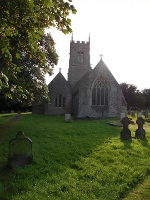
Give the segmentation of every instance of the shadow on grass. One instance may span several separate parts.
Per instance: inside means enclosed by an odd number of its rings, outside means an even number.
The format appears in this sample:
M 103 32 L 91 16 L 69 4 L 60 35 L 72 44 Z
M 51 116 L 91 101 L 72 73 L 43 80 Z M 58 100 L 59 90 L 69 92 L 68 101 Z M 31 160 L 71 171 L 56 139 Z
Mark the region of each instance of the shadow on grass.
M 0 180 L 3 185 L 3 191 L 5 195 L 0 193 L 2 195 L 0 197 L 6 199 L 4 200 L 10 199 L 15 196 L 32 189 L 35 184 L 40 184 L 44 179 L 45 185 L 48 178 L 49 184 L 54 184 L 55 180 L 52 177 L 58 177 L 62 174 L 71 169 L 79 171 L 82 171 L 82 166 L 76 164 L 76 162 L 88 157 L 93 153 L 94 149 L 102 145 L 107 148 L 111 143 L 111 139 L 118 137 L 117 141 L 119 141 L 119 134 L 120 128 L 105 125 L 108 120 L 102 120 L 92 121 L 88 120 L 76 121 L 72 123 L 64 123 L 64 119 L 61 117 L 58 118 L 54 117 L 51 118 L 46 116 L 42 117 L 36 115 L 34 120 L 32 116 L 28 116 L 15 125 L 14 132 L 18 132 L 15 130 L 23 130 L 27 136 L 31 138 L 33 142 L 33 147 L 34 161 L 32 165 L 28 165 L 26 169 L 23 168 L 18 170 L 10 170 L 4 167 L 0 168 Z M 131 144 L 132 140 L 121 141 L 124 145 L 123 150 L 131 148 Z M 2 148 L 9 148 L 6 145 Z M 0 164 L 4 166 L 4 162 Z M 100 153 L 100 150 L 97 151 Z M 6 161 L 4 158 L 3 161 Z
M 131 148 L 132 138 L 128 140 L 121 140 L 120 138 L 120 140 L 124 145 L 125 146 L 121 149 L 126 149 L 124 150 Z
M 142 145 L 148 147 L 150 147 L 150 145 L 148 143 L 148 139 L 146 137 L 143 139 L 139 139 Z

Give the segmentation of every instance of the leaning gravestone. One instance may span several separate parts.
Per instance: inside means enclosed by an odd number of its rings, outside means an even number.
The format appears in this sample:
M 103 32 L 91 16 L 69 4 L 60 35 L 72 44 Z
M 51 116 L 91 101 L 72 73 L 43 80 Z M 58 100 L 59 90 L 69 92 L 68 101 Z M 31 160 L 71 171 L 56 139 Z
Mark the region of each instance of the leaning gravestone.
M 120 137 L 122 140 L 126 140 L 131 139 L 131 132 L 128 128 L 128 126 L 130 123 L 130 121 L 128 117 L 124 117 L 121 121 L 121 122 L 123 125 L 123 129 L 120 133 Z
M 126 114 L 124 113 L 120 113 L 120 120 L 122 120 L 125 116 L 126 118 Z
M 16 136 L 16 138 L 12 139 L 9 143 L 9 150 L 8 161 L 8 165 L 12 168 L 16 168 L 22 166 L 24 166 L 32 162 L 33 161 L 32 146 L 32 142 L 27 136 L 26 138 L 25 134 L 21 131 L 20 130 Z
M 139 117 L 136 121 L 137 125 L 138 123 L 138 128 L 135 132 L 135 138 L 140 139 L 146 138 L 145 137 L 145 130 L 143 129 L 143 125 L 145 122 L 143 118 L 141 117 Z
M 65 122 L 71 122 L 71 114 L 65 114 Z

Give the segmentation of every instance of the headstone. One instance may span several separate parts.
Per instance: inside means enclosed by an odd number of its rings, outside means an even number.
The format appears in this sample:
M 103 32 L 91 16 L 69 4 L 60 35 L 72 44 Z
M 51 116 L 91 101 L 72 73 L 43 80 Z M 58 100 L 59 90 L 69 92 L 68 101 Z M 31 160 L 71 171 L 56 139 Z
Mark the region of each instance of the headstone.
M 137 118 L 142 117 L 142 112 L 138 112 L 137 117 Z
M 14 113 L 14 110 L 11 110 L 11 113 Z
M 71 114 L 65 114 L 65 122 L 71 122 Z
M 125 116 L 126 118 L 126 114 L 124 113 L 120 113 L 120 120 L 122 120 Z
M 21 166 L 24 166 L 32 162 L 33 161 L 32 146 L 32 142 L 27 136 L 26 138 L 25 134 L 21 131 L 20 130 L 16 136 L 16 138 L 12 139 L 9 143 L 9 150 L 8 161 L 8 165 L 12 168 L 17 168 Z
M 136 121 L 137 125 L 138 123 L 138 128 L 135 132 L 135 138 L 140 139 L 145 138 L 145 130 L 143 129 L 143 125 L 145 122 L 143 118 L 141 117 L 139 117 Z
M 121 121 L 121 122 L 123 125 L 123 129 L 120 133 L 120 137 L 122 140 L 126 140 L 131 139 L 131 132 L 128 127 L 128 126 L 130 123 L 130 121 L 128 117 L 124 117 Z
M 133 109 L 131 112 L 131 116 L 134 117 L 135 117 L 135 111 Z

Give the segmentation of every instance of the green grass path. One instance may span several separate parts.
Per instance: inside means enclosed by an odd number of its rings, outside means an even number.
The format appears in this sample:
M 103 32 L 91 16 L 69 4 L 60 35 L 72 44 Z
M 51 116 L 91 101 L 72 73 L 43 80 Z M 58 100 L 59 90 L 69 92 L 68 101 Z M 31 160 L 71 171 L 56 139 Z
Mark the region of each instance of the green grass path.
M 7 200 L 32 200 L 36 199 L 65 200 L 118 200 L 122 199 L 127 200 L 150 200 L 150 123 L 145 123 L 144 128 L 146 131 L 146 138 L 142 140 L 133 139 L 128 141 L 120 141 L 119 134 L 122 128 L 110 126 L 105 123 L 112 119 L 90 120 L 77 120 L 72 123 L 64 123 L 64 118 L 60 116 L 23 115 L 21 119 L 16 115 L 6 119 L 1 118 L 0 127 L 0 199 Z M 34 163 L 26 168 L 10 173 L 6 171 L 2 171 L 7 161 L 8 149 L 8 143 L 16 134 L 21 129 L 33 142 Z M 137 125 L 130 125 L 130 129 L 134 135 Z
M 0 128 L 0 143 L 7 137 L 10 135 L 11 131 L 11 130 L 14 126 L 17 121 L 21 118 L 23 117 L 23 115 L 19 115 L 13 114 L 15 115 L 11 115 L 7 117 L 7 115 L 4 116 L 6 116 L 4 120 L 3 118 L 3 122 L 1 119 Z

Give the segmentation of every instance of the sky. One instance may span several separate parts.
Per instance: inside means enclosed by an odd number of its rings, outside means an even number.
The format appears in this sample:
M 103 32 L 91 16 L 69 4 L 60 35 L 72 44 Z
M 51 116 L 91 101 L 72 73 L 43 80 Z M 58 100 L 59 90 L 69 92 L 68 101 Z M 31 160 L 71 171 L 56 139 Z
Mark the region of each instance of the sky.
M 100 60 L 100 54 L 103 54 L 103 60 L 119 84 L 124 82 L 135 85 L 137 89 L 142 90 L 146 88 L 150 88 L 150 15 L 150 0 L 73 0 L 72 3 L 78 11 L 75 15 L 72 14 L 68 17 L 72 20 L 73 39 L 76 41 L 88 41 L 90 33 L 90 58 L 92 67 L 93 69 Z M 46 75 L 46 80 L 47 84 L 59 73 L 59 67 L 66 80 L 69 66 L 69 57 L 71 34 L 66 35 L 55 29 L 49 29 L 50 34 L 51 33 L 56 44 L 56 50 L 59 56 L 59 60 L 58 64 L 54 69 L 54 75 L 50 76 Z

